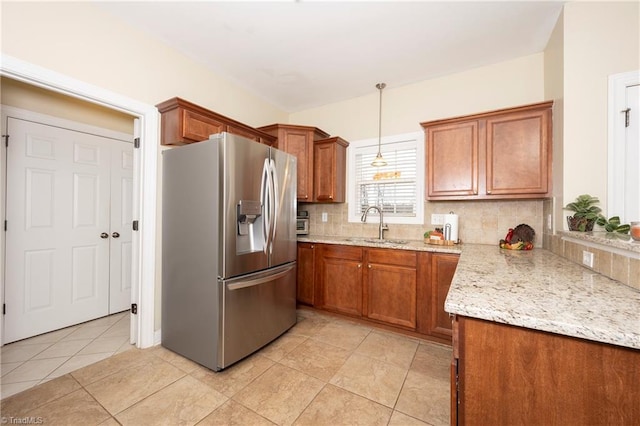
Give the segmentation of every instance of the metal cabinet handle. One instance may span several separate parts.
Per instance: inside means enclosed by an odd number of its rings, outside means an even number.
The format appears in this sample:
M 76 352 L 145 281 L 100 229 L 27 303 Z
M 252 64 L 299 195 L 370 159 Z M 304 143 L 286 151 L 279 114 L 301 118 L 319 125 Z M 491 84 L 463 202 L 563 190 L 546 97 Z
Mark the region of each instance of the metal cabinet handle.
M 357 267 L 360 268 L 363 266 L 360 264 L 358 264 Z
M 104 232 L 100 234 L 100 238 L 105 239 L 107 239 L 109 237 L 108 233 Z
M 369 263 L 368 268 L 371 269 L 372 267 L 371 263 L 370 265 Z
M 120 236 L 121 235 L 117 232 L 113 232 L 112 237 L 115 238 L 119 238 Z

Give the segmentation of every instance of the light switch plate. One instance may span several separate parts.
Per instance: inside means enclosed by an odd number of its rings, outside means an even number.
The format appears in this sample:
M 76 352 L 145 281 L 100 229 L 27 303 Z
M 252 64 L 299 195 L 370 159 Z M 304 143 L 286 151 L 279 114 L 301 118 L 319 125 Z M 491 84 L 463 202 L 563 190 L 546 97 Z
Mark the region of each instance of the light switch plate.
M 328 213 L 326 212 L 322 212 L 321 217 L 322 222 L 327 222 L 328 220 Z

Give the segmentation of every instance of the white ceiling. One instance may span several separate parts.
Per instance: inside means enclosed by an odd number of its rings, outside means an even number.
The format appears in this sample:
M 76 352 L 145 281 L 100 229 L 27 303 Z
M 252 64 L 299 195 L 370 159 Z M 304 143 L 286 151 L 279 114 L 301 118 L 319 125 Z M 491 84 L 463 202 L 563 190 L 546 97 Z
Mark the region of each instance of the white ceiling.
M 293 112 L 377 92 L 375 83 L 384 82 L 391 88 L 543 51 L 563 6 L 564 1 L 484 1 L 330 2 L 301 1 L 297 2 L 220 2 L 210 1 L 188 2 L 159 2 L 155 1 L 125 2 L 97 2 L 106 10 L 207 66 L 215 73 L 229 79 L 286 111 Z

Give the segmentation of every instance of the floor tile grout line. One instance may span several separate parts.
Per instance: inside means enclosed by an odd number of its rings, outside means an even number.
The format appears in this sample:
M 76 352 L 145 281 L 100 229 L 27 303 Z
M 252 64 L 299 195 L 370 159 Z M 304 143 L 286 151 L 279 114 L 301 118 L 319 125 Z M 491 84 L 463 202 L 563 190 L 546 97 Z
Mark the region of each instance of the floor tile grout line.
M 52 342 L 44 342 L 41 344 L 48 344 L 48 346 L 32 356 L 28 359 L 20 362 L 20 365 L 16 366 L 12 371 L 21 367 L 29 361 L 35 361 L 48 360 L 56 358 L 62 358 L 67 357 L 67 360 L 43 377 L 33 380 L 26 380 L 9 383 L 3 383 L 2 377 L 0 377 L 0 386 L 5 385 L 10 385 L 19 383 L 34 382 L 37 383 L 17 393 L 24 392 L 55 378 L 48 379 L 51 374 L 73 359 L 78 356 L 81 351 L 110 330 L 120 322 L 128 320 L 127 316 L 118 313 L 113 315 L 122 315 L 122 317 L 109 326 L 100 334 L 91 338 L 64 340 L 78 330 L 82 329 L 93 328 L 89 324 L 103 320 L 109 316 L 103 317 L 50 332 L 51 333 L 56 333 L 62 330 L 70 328 L 75 328 L 74 330 L 58 338 Z M 72 355 L 68 356 L 54 357 L 49 357 L 36 360 L 35 358 L 55 345 L 62 342 L 78 341 L 79 340 L 90 340 L 89 342 Z M 49 333 L 45 333 L 34 337 L 21 340 L 22 341 L 38 338 Z M 111 353 L 107 358 L 116 354 L 117 350 Z M 18 393 L 6 396 L 7 398 Z M 6 373 L 10 374 L 11 372 Z

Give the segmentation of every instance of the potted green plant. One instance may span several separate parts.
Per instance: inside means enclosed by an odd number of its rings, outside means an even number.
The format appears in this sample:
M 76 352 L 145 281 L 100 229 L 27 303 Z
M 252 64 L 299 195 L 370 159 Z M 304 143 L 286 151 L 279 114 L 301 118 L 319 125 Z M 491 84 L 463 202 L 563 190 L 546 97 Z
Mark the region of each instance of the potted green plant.
M 563 208 L 567 210 L 574 212 L 573 216 L 567 216 L 567 223 L 570 231 L 579 231 L 583 232 L 588 231 L 592 231 L 595 222 L 600 215 L 601 209 L 595 205 L 599 203 L 599 199 L 588 194 L 583 194 L 576 197 L 575 201 L 568 204 Z
M 628 234 L 630 230 L 630 224 L 621 224 L 619 216 L 614 216 L 608 219 L 604 216 L 600 215 L 597 219 L 596 222 L 598 225 L 604 227 L 606 232 L 616 232 L 622 234 Z

